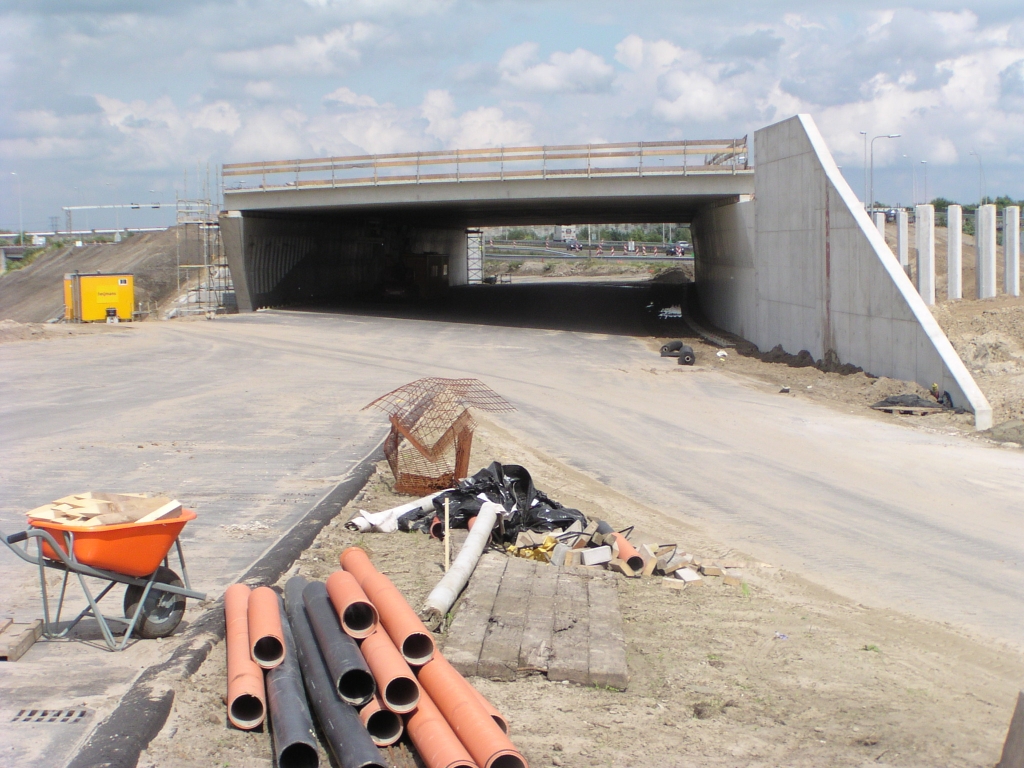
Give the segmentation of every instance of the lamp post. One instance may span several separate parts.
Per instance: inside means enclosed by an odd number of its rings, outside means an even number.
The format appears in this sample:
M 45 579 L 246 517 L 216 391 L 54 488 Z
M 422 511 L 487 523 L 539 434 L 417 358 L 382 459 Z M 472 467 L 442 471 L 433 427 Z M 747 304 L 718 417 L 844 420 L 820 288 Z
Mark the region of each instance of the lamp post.
M 20 181 L 20 177 L 17 172 L 11 172 L 11 175 L 16 177 L 18 186 L 19 216 L 19 245 L 24 245 L 23 209 L 22 206 L 22 195 Z
M 866 210 L 867 209 L 868 201 L 867 203 L 868 191 L 868 144 L 867 131 L 861 131 L 859 132 L 864 138 L 864 192 L 863 197 Z
M 979 207 L 983 203 L 985 196 L 985 184 L 982 160 L 980 154 L 971 149 L 970 154 L 976 157 L 979 167 Z
M 928 184 L 928 179 L 927 172 L 928 168 L 926 159 L 921 161 L 923 172 L 923 203 L 927 205 L 929 203 Z
M 869 210 L 873 208 L 874 202 L 873 167 L 873 146 L 875 141 L 880 138 L 889 138 L 887 139 L 899 138 L 902 134 L 890 134 L 886 135 L 879 135 L 872 138 L 870 144 L 870 197 Z

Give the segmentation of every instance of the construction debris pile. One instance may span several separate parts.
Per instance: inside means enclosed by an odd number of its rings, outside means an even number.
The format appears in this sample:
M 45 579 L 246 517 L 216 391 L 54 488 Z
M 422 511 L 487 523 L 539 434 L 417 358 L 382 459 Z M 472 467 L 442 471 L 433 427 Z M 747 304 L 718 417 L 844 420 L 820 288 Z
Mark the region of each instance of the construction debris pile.
M 252 590 L 244 584 L 231 585 L 225 594 L 228 670 L 228 717 L 233 726 L 250 731 L 263 723 L 269 708 L 276 766 L 318 766 L 318 757 L 314 715 L 333 755 L 342 768 L 384 768 L 393 764 L 379 751 L 407 736 L 426 768 L 526 768 L 526 760 L 508 737 L 508 722 L 436 649 L 432 635 L 387 576 L 377 571 L 362 548 L 350 547 L 341 553 L 341 568 L 321 584 L 296 575 L 286 583 L 284 603 L 268 586 Z
M 564 567 L 603 568 L 630 577 L 662 575 L 671 587 L 700 586 L 704 576 L 724 577 L 726 584 L 740 584 L 742 579 L 735 569 L 746 564 L 738 562 L 705 562 L 698 556 L 682 551 L 677 544 L 635 547 L 629 540 L 633 528 L 616 531 L 605 521 L 588 517 L 578 510 L 566 507 L 535 487 L 529 472 L 522 466 L 494 462 L 454 487 L 383 512 L 372 513 L 362 510 L 345 524 L 349 529 L 364 532 L 422 531 L 442 540 L 448 529 L 472 528 L 484 507 L 489 504 L 497 506 L 498 512 L 491 543 L 511 555 Z M 437 611 L 431 611 L 430 617 L 435 620 Z
M 59 525 L 79 527 L 144 523 L 180 517 L 182 513 L 182 503 L 163 496 L 150 497 L 146 494 L 124 494 L 87 492 L 82 494 L 68 496 L 29 511 L 27 515 L 30 521 L 45 521 Z

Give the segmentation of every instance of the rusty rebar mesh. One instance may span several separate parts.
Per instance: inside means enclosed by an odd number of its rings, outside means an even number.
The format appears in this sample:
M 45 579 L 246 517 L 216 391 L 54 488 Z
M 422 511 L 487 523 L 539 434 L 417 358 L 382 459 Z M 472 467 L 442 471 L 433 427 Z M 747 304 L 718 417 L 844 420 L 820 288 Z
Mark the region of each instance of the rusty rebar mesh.
M 427 493 L 453 486 L 456 480 L 467 474 L 473 432 L 476 425 L 468 409 L 472 407 L 491 412 L 507 412 L 515 410 L 511 404 L 477 379 L 450 379 L 432 377 L 420 379 L 402 386 L 372 401 L 364 409 L 377 408 L 388 414 L 392 427 L 384 446 L 385 454 L 396 480 L 395 490 L 406 493 Z

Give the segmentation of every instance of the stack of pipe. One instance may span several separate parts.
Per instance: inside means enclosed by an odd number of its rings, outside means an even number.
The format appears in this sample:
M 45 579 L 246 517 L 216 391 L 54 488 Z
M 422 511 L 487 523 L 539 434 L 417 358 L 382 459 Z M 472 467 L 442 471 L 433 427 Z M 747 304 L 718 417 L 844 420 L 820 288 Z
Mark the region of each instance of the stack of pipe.
M 383 706 L 397 712 L 387 695 L 387 688 L 396 678 L 417 687 L 419 697 L 414 709 L 403 711 L 410 738 L 428 768 L 527 768 L 527 762 L 507 736 L 507 723 L 497 710 L 451 666 L 435 648 L 432 635 L 391 581 L 374 567 L 363 549 L 353 547 L 345 550 L 340 557 L 342 568 L 354 578 L 379 615 L 381 629 L 366 636 L 361 643 L 361 650 L 377 682 Z
M 244 730 L 252 730 L 264 723 L 268 705 L 274 736 L 275 762 L 281 768 L 317 768 L 319 761 L 317 744 L 297 662 L 294 643 L 278 594 L 266 586 L 253 590 L 244 584 L 233 584 L 225 591 L 225 606 L 228 679 L 228 719 L 234 726 Z

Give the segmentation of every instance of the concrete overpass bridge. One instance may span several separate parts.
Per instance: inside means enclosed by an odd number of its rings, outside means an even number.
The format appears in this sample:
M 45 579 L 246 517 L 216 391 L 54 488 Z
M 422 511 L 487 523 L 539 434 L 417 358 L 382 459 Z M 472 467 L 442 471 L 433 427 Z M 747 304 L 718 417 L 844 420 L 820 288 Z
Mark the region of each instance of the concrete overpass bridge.
M 694 235 L 698 294 L 705 314 L 716 325 L 754 342 L 762 351 L 777 346 L 857 365 L 874 374 L 939 385 L 959 405 L 974 411 L 978 428 L 991 426 L 991 408 L 838 169 L 811 117 L 802 114 L 755 132 L 755 172 L 746 139 L 461 150 L 223 165 L 225 210 L 220 225 L 240 309 L 337 300 L 414 277 L 426 294 L 478 281 L 483 267 L 476 227 L 523 224 L 689 222 Z

